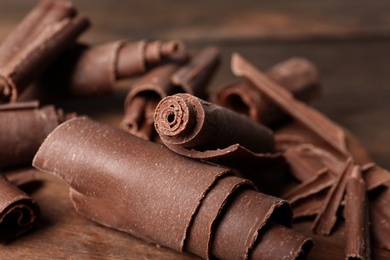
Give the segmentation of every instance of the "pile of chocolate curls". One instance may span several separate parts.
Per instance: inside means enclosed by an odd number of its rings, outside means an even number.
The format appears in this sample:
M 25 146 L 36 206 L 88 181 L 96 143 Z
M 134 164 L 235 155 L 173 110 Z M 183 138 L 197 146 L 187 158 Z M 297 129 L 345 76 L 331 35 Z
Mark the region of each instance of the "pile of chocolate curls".
M 220 62 L 220 53 L 218 47 L 208 46 L 194 55 L 189 53 L 182 41 L 119 41 L 98 45 L 77 42 L 78 38 L 90 25 L 88 18 L 79 14 L 70 1 L 41 0 L 0 44 L 0 169 L 4 171 L 23 165 L 29 165 L 59 177 L 68 183 L 74 207 L 81 215 L 105 226 L 127 232 L 146 241 L 205 258 L 234 259 L 294 259 L 306 257 L 314 242 L 291 228 L 293 219 L 311 217 L 314 233 L 330 236 L 337 221 L 346 220 L 346 259 L 370 259 L 370 236 L 380 247 L 390 250 L 390 173 L 374 163 L 359 142 L 348 132 L 305 103 L 318 96 L 320 88 L 319 75 L 316 66 L 304 58 L 293 58 L 278 64 L 263 73 L 237 53 L 232 54 L 231 71 L 238 79 L 209 94 L 207 87 Z M 33 178 L 28 173 L 15 177 L 0 174 L 0 240 L 13 239 L 31 228 L 39 217 L 39 206 L 35 200 L 17 187 Z M 118 80 L 136 77 L 125 100 L 123 120 L 116 128 L 73 113 L 66 113 L 50 104 L 67 99 L 108 95 L 114 92 Z M 264 194 L 261 187 L 269 185 L 262 178 L 279 170 L 295 179 L 296 185 L 288 185 L 281 194 Z

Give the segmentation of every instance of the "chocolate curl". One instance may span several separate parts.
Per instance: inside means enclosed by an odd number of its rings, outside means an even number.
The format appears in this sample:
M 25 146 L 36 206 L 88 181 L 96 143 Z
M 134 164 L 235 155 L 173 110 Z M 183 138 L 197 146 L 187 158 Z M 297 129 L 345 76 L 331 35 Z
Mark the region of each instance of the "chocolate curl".
M 184 65 L 177 71 L 172 75 L 172 81 L 174 85 L 182 86 L 184 92 L 189 93 L 198 97 L 203 98 L 207 97 L 206 86 L 211 79 L 212 76 L 216 70 L 220 62 L 220 50 L 216 47 L 210 46 L 203 49 L 186 64 Z
M 67 17 L 72 17 L 77 13 L 72 3 L 67 1 L 62 1 L 42 0 L 30 11 L 6 37 L 0 45 L 0 67 L 5 66 L 7 62 L 11 60 L 14 56 L 40 33 L 46 26 L 59 21 Z
M 135 82 L 125 101 L 125 114 L 121 124 L 121 128 L 128 132 L 146 140 L 153 140 L 155 134 L 154 125 L 154 111 L 159 101 L 169 93 L 175 92 L 175 87 L 171 82 L 171 75 L 178 69 L 178 65 L 173 63 L 169 63 L 155 68 Z
M 260 123 L 273 126 L 285 120 L 287 116 L 284 112 L 277 107 L 266 97 L 249 81 L 238 81 L 227 86 L 217 91 L 212 97 L 213 102 L 229 108 L 239 113 L 241 113 L 249 117 L 253 120 Z M 266 74 L 271 80 L 282 86 L 298 99 L 304 102 L 308 102 L 318 95 L 320 90 L 319 75 L 317 67 L 309 61 L 303 58 L 292 58 L 277 64 L 269 69 Z
M 180 41 L 156 42 L 149 42 L 143 41 L 135 42 L 117 41 L 94 46 L 90 46 L 83 44 L 77 44 L 71 49 L 64 53 L 46 73 L 40 80 L 38 84 L 30 87 L 21 98 L 23 100 L 28 100 L 32 98 L 48 100 L 68 98 L 76 98 L 102 96 L 110 94 L 114 91 L 115 84 L 121 79 L 135 76 L 144 73 L 149 68 L 162 63 L 166 61 L 179 60 L 178 57 L 187 55 L 184 44 Z M 55 85 L 55 90 L 51 87 Z
M 182 63 L 188 59 L 188 53 L 183 42 L 178 40 L 165 42 L 157 41 L 152 42 L 142 41 L 131 43 L 127 43 L 123 45 L 118 56 L 116 71 L 117 70 L 116 74 L 118 79 L 134 76 L 145 72 L 151 67 L 160 64 L 165 61 L 174 61 L 178 63 Z
M 0 105 L 0 145 L 2 149 L 0 151 L 0 169 L 13 166 L 27 164 L 31 162 L 36 152 L 43 141 L 50 132 L 65 119 L 61 110 L 57 110 L 52 106 L 39 107 L 37 102 L 26 102 L 24 103 L 16 103 Z
M 330 188 L 327 188 L 309 196 L 304 197 L 291 204 L 293 212 L 293 218 L 295 219 L 303 217 L 308 217 L 317 215 L 323 206 L 327 195 Z
M 244 77 L 250 81 L 255 85 L 257 89 L 279 107 L 298 121 L 315 133 L 344 156 L 348 156 L 349 152 L 347 148 L 345 134 L 342 128 L 324 116 L 324 115 L 301 102 L 295 99 L 292 94 L 278 84 L 274 82 L 249 63 L 243 58 L 238 53 L 233 54 L 231 64 L 232 70 L 235 75 Z
M 271 219 L 277 220 L 283 225 L 287 226 L 291 225 L 291 211 L 289 206 L 286 202 L 274 197 L 269 196 L 249 190 L 242 190 L 234 199 L 223 214 L 216 228 L 211 248 L 212 255 L 218 259 L 248 259 L 249 254 L 253 251 L 257 240 L 264 227 Z M 289 251 L 296 250 L 295 246 L 289 246 Z M 280 244 L 274 244 L 276 240 L 268 241 L 275 246 Z M 260 255 L 256 259 L 262 259 L 262 253 Z M 275 234 L 276 237 L 281 234 Z M 296 232 L 291 232 L 296 235 Z
M 313 231 L 318 234 L 325 235 L 329 235 L 331 232 L 337 220 L 336 214 L 344 196 L 346 185 L 348 179 L 351 174 L 351 172 L 355 170 L 352 166 L 352 159 L 349 158 L 346 162 L 344 170 L 340 173 L 336 181 L 331 188 L 328 193 L 322 207 L 314 222 Z
M 44 142 L 34 158 L 33 165 L 38 169 L 55 174 L 67 182 L 70 186 L 71 198 L 77 211 L 89 218 L 103 225 L 127 232 L 144 240 L 172 248 L 178 251 L 189 250 L 202 256 L 221 254 L 222 258 L 228 258 L 229 254 L 222 254 L 226 249 L 216 251 L 215 247 L 225 239 L 234 242 L 227 247 L 236 247 L 234 237 L 246 237 L 238 226 L 253 227 L 255 229 L 244 229 L 249 232 L 247 237 L 252 239 L 244 244 L 237 252 L 246 252 L 251 249 L 245 245 L 251 245 L 256 238 L 260 228 L 271 219 L 284 224 L 291 222 L 291 213 L 285 201 L 249 190 L 253 185 L 248 181 L 232 176 L 229 170 L 189 159 L 171 152 L 163 146 L 134 137 L 121 130 L 102 125 L 87 118 L 77 118 L 65 122 L 52 132 Z M 197 245 L 195 236 L 199 234 L 206 240 Z M 242 196 L 234 196 L 238 190 L 243 190 Z M 295 251 L 300 249 L 290 248 L 286 251 Z M 242 212 L 250 212 L 242 215 L 244 218 L 239 219 Z M 221 227 L 230 222 L 227 229 Z M 225 221 L 226 218 L 239 221 Z M 293 235 L 298 236 L 292 229 Z M 233 222 L 236 228 L 232 229 Z
M 169 96 L 160 101 L 155 112 L 155 127 L 163 143 L 172 150 L 187 157 L 201 159 L 236 168 L 249 167 L 256 167 L 278 156 L 274 153 L 274 143 L 272 131 L 261 125 L 251 121 L 244 117 L 230 110 L 202 100 L 189 94 L 177 94 L 172 96 Z M 232 127 L 237 124 L 241 127 Z
M 347 244 L 346 249 L 346 255 L 347 259 L 370 259 L 370 240 L 369 219 L 366 194 L 366 186 L 361 174 L 359 166 L 355 166 L 350 177 L 347 182 L 346 191 L 346 195 L 345 202 L 346 200 L 345 211 Z
M 0 175 L 0 240 L 3 241 L 9 240 L 25 232 L 33 227 L 37 218 L 39 214 L 39 208 L 35 201 L 29 196 L 20 190 L 6 179 L 6 178 Z
M 27 86 L 34 80 L 38 78 L 60 55 L 63 51 L 72 45 L 80 34 L 86 30 L 89 26 L 89 22 L 87 18 L 83 16 L 77 16 L 73 18 L 66 18 L 58 22 L 52 24 L 48 26 L 36 36 L 34 40 L 31 42 L 9 61 L 5 66 L 0 68 L 0 102 L 15 101 L 20 93 L 24 91 Z
M 281 259 L 306 259 L 313 245 L 312 239 L 298 233 L 292 231 L 292 230 L 280 225 L 275 225 L 275 223 L 269 222 L 263 229 L 260 234 L 257 243 L 259 245 L 254 247 L 249 256 L 249 259 L 262 259 L 266 260 Z
M 203 201 L 190 227 L 185 246 L 185 250 L 193 253 L 206 259 L 210 259 L 212 256 L 211 247 L 215 234 L 215 228 L 218 224 L 218 218 L 226 205 L 240 189 L 249 188 L 254 188 L 252 183 L 244 179 L 236 177 L 225 177 L 217 182 L 213 189 L 211 189 L 209 193 Z M 235 232 L 231 232 L 227 235 L 235 235 Z M 265 198 L 266 202 L 270 199 Z M 225 254 L 223 250 L 221 254 Z
M 66 181 L 71 186 L 71 197 L 77 210 L 82 214 L 101 224 L 120 230 L 128 232 L 137 237 L 181 251 L 192 219 L 211 186 L 224 175 L 229 174 L 228 170 L 196 162 L 170 152 L 165 147 L 132 136 L 123 131 L 100 124 L 86 118 L 77 118 L 65 122 L 52 132 L 42 145 L 34 158 L 33 165 L 38 169 L 55 174 Z

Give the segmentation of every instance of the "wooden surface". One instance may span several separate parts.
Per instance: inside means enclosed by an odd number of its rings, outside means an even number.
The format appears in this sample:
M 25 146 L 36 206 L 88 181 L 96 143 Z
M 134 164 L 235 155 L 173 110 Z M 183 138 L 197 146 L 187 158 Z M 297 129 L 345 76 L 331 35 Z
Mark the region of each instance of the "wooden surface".
M 254 1 L 187 1 L 167 0 L 150 3 L 146 1 L 76 0 L 75 5 L 92 19 L 93 27 L 82 39 L 87 42 L 96 43 L 121 39 L 166 39 L 177 38 L 184 39 L 192 53 L 209 44 L 219 45 L 223 55 L 223 63 L 211 85 L 215 89 L 234 78 L 230 73 L 229 64 L 231 52 L 237 51 L 259 68 L 264 69 L 278 62 L 293 56 L 303 56 L 314 62 L 320 69 L 323 85 L 323 96 L 312 105 L 354 133 L 366 147 L 378 164 L 390 169 L 390 158 L 389 132 L 390 92 L 390 1 L 384 1 Z M 0 259 L 191 259 L 196 257 L 174 252 L 168 249 L 147 244 L 127 234 L 106 228 L 92 222 L 76 213 L 71 204 L 66 185 L 50 175 L 37 172 L 37 178 L 42 185 L 30 190 L 42 208 L 42 217 L 35 229 L 9 244 L 0 244 Z M 127 85 L 123 84 L 114 96 L 85 101 L 66 102 L 60 105 L 66 110 L 88 115 L 99 121 L 117 126 L 122 116 L 122 111 Z M 331 237 L 316 236 L 310 232 L 311 222 L 299 222 L 294 228 L 314 238 L 316 244 L 308 259 L 344 259 L 344 233 L 342 223 Z M 36 1 L 26 1 L 0 0 L 0 40 L 4 37 L 33 5 Z M 390 252 L 374 249 L 373 259 L 390 259 Z

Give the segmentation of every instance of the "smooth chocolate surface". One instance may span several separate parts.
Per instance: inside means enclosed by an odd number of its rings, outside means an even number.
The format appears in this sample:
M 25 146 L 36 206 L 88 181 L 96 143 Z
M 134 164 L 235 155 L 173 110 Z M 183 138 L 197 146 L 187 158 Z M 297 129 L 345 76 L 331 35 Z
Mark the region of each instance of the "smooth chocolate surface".
M 264 164 L 269 159 L 277 158 L 277 154 L 274 154 L 274 143 L 272 131 L 266 127 L 251 121 L 243 116 L 230 110 L 202 100 L 189 94 L 175 94 L 177 95 L 169 96 L 160 101 L 155 112 L 155 127 L 163 143 L 172 150 L 187 157 L 206 160 L 237 168 L 241 167 L 255 167 Z
M 250 81 L 245 80 L 241 80 L 223 87 L 213 94 L 212 101 L 223 106 L 250 117 L 254 121 L 273 126 L 279 124 L 287 118 L 286 114 L 276 106 L 255 87 Z M 307 102 L 317 96 L 320 90 L 319 75 L 317 67 L 309 61 L 303 58 L 294 57 L 279 63 L 267 70 L 266 74 L 270 79 L 284 87 L 290 92 L 299 100 Z
M 64 118 L 61 110 L 57 110 L 52 106 L 46 106 L 39 108 L 37 102 L 28 102 L 24 103 L 16 103 L 0 105 L 0 169 L 18 165 L 31 164 L 33 158 L 40 145 L 49 133 L 57 126 L 61 123 Z
M 21 234 L 30 229 L 34 225 L 39 214 L 39 208 L 35 201 L 29 196 L 20 190 L 6 179 L 5 177 L 0 174 L 0 241 L 6 241 L 11 239 Z

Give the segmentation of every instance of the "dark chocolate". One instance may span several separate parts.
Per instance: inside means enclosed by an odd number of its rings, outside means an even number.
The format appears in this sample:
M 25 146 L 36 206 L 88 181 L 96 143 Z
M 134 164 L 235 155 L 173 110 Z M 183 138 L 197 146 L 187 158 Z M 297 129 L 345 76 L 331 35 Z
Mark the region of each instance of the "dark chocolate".
M 53 173 L 67 182 L 70 186 L 70 193 L 76 210 L 87 217 L 103 225 L 127 232 L 142 239 L 180 251 L 186 250 L 206 257 L 211 253 L 212 257 L 228 258 L 232 255 L 246 257 L 252 250 L 256 250 L 256 241 L 259 233 L 270 219 L 287 226 L 291 223 L 291 209 L 286 201 L 251 190 L 252 184 L 248 181 L 232 176 L 228 169 L 207 164 L 177 155 L 162 145 L 150 142 L 128 134 L 121 130 L 102 125 L 87 118 L 76 118 L 68 121 L 59 126 L 47 137 L 34 158 L 33 165 L 40 170 Z M 306 250 L 301 243 L 290 244 L 284 253 Z M 199 244 L 194 243 L 198 238 L 192 237 L 200 233 L 205 240 Z M 278 243 L 285 240 L 275 233 L 275 240 L 266 243 Z M 294 231 L 290 230 L 291 236 L 302 237 Z M 215 202 L 214 208 L 210 205 Z M 235 190 L 242 192 L 236 194 Z
M 33 227 L 39 214 L 39 208 L 35 201 L 29 196 L 20 190 L 6 179 L 5 177 L 0 174 L 0 241 L 7 241 L 25 232 Z
M 48 67 L 68 48 L 75 42 L 78 36 L 88 28 L 89 24 L 89 20 L 83 16 L 77 16 L 73 18 L 67 18 L 49 25 L 44 28 L 33 40 L 10 59 L 4 66 L 0 68 L 0 84 L 3 89 L 0 93 L 0 102 L 15 101 L 20 93 L 22 93 L 32 81 L 40 77 Z
M 175 94 L 177 95 L 169 96 L 160 101 L 155 112 L 155 127 L 163 143 L 172 150 L 187 157 L 205 160 L 236 168 L 249 167 L 258 167 L 265 163 L 270 159 L 277 158 L 278 154 L 274 154 L 274 143 L 272 131 L 266 127 L 254 122 L 243 116 L 230 110 L 202 100 L 189 94 Z
M 310 130 L 314 132 L 344 156 L 350 155 L 346 145 L 346 140 L 344 131 L 336 124 L 314 109 L 308 106 L 302 102 L 295 99 L 290 92 L 271 80 L 265 75 L 249 63 L 243 58 L 239 54 L 235 53 L 232 57 L 231 65 L 233 73 L 237 76 L 241 76 L 252 82 L 256 87 L 263 94 L 279 107 L 298 121 L 307 126 Z
M 313 226 L 313 231 L 318 234 L 325 235 L 330 235 L 331 232 L 337 220 L 337 212 L 344 196 L 347 181 L 352 172 L 353 167 L 351 157 L 345 162 L 345 166 L 342 172 L 338 173 L 338 177 L 327 194 L 325 201 L 315 219 Z
M 17 165 L 30 164 L 36 152 L 41 144 L 48 134 L 64 120 L 63 115 L 61 110 L 57 110 L 52 106 L 38 107 L 38 103 L 34 102 L 27 102 L 25 103 L 16 103 L 0 105 L 0 169 Z
M 249 81 L 242 80 L 228 85 L 214 93 L 212 97 L 212 101 L 225 107 L 227 107 L 239 113 L 246 115 L 255 121 L 267 125 L 274 125 L 279 124 L 286 119 L 287 115 L 283 111 L 278 108 L 269 100 Z M 309 61 L 303 58 L 292 58 L 277 64 L 266 71 L 266 75 L 271 79 L 285 88 L 294 95 L 294 97 L 301 101 L 308 102 L 318 95 L 320 90 L 319 75 L 317 67 Z
M 370 240 L 369 217 L 368 207 L 366 195 L 366 185 L 363 179 L 359 166 L 354 166 L 352 173 L 347 181 L 345 203 L 346 234 L 346 239 L 347 243 L 346 250 L 346 255 L 347 259 L 370 259 Z

